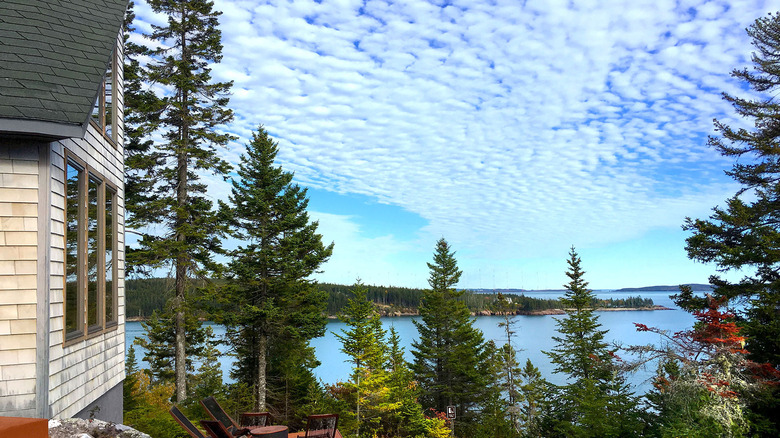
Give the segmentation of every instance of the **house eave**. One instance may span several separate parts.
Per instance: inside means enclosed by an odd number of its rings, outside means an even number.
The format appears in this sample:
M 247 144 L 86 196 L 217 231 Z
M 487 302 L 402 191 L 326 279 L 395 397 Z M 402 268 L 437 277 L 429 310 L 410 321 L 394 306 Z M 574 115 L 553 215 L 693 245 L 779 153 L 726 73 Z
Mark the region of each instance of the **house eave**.
M 17 119 L 0 118 L 0 136 L 29 137 L 33 137 L 54 140 L 58 140 L 68 138 L 84 138 L 86 131 L 87 124 L 81 125 L 68 124 L 46 121 L 37 120 Z

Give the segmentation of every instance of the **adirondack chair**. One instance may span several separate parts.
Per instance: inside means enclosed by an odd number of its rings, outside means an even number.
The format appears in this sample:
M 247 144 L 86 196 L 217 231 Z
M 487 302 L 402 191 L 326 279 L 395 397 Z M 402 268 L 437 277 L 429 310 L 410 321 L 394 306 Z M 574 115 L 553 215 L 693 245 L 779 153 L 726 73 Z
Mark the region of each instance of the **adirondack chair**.
M 290 435 L 300 438 L 332 438 L 341 437 L 337 430 L 338 414 L 318 414 L 308 416 L 306 430 L 302 432 Z
M 201 420 L 202 425 L 212 438 L 233 438 L 233 436 L 219 421 Z
M 271 416 L 269 412 L 255 413 L 245 413 L 241 414 L 240 419 L 241 423 L 237 424 L 224 410 L 213 396 L 202 399 L 201 404 L 213 420 L 217 421 L 234 437 L 248 435 L 250 430 L 255 428 L 269 425 Z
M 269 426 L 271 422 L 271 414 L 267 412 L 253 413 L 246 412 L 241 414 L 239 418 L 239 425 L 242 427 L 251 429 L 260 427 Z
M 173 417 L 189 434 L 193 438 L 207 438 L 188 418 L 174 405 L 170 410 L 170 412 Z

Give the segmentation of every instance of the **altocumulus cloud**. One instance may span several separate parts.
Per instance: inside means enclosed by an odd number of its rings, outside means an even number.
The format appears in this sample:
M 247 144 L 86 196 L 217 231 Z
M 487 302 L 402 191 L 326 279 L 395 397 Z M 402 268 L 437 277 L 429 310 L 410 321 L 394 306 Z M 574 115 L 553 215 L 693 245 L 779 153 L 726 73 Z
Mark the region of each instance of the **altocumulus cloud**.
M 229 130 L 241 137 L 227 154 L 233 162 L 257 125 L 262 123 L 281 144 L 279 160 L 303 185 L 343 193 L 358 193 L 418 214 L 428 221 L 426 233 L 442 235 L 473 256 L 484 258 L 562 253 L 569 244 L 596 245 L 632 238 L 658 227 L 679 227 L 685 215 L 703 216 L 733 190 L 720 170 L 728 165 L 705 145 L 714 117 L 729 120 L 730 109 L 719 92 L 743 92 L 728 72 L 749 63 L 750 47 L 744 28 L 770 8 L 762 1 L 671 1 L 667 0 L 605 1 L 372 1 L 299 1 L 215 0 L 223 34 L 224 60 L 212 70 L 216 79 L 235 81 L 231 103 L 238 117 Z M 140 4 L 139 22 L 158 21 Z

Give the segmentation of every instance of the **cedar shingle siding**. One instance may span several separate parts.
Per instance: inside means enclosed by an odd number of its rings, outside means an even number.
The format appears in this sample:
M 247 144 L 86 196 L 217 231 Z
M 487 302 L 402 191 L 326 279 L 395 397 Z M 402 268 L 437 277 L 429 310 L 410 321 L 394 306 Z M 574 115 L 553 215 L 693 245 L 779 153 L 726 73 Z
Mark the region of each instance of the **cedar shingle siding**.
M 113 70 L 116 77 L 112 91 L 114 121 L 112 138 L 91 121 L 91 114 L 113 53 L 122 60 L 121 26 L 128 0 L 0 0 L 0 416 L 20 416 L 54 418 L 89 415 L 89 410 L 98 405 L 95 417 L 121 422 L 121 384 L 124 378 L 124 231 L 123 103 L 121 67 Z M 66 342 L 64 330 L 66 222 L 66 165 L 68 157 L 82 163 L 116 193 L 116 295 L 118 323 Z

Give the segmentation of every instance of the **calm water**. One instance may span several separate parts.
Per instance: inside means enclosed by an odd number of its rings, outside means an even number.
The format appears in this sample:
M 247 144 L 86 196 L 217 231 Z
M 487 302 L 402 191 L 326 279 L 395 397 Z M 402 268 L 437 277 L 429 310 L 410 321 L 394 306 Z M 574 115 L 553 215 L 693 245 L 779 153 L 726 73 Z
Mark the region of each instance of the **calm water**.
M 606 337 L 609 342 L 617 342 L 627 345 L 655 343 L 659 340 L 654 334 L 636 332 L 633 322 L 640 323 L 672 331 L 678 331 L 690 328 L 695 320 L 691 315 L 676 308 L 668 296 L 677 291 L 641 292 L 642 298 L 651 298 L 655 304 L 673 308 L 668 311 L 622 311 L 597 313 L 603 330 L 608 330 Z M 555 316 L 517 316 L 513 342 L 516 348 L 523 349 L 518 354 L 518 359 L 523 365 L 528 357 L 541 371 L 546 378 L 556 383 L 563 383 L 563 378 L 553 373 L 547 357 L 541 351 L 551 349 L 554 344 L 551 337 L 557 335 Z M 341 345 L 334 334 L 346 328 L 346 324 L 332 319 L 328 324 L 326 335 L 312 341 L 321 364 L 314 372 L 325 384 L 347 379 L 351 367 L 346 362 L 347 356 L 340 352 Z M 384 329 L 395 327 L 404 346 L 407 360 L 412 360 L 410 349 L 418 334 L 412 317 L 382 318 Z M 483 332 L 486 339 L 493 339 L 499 346 L 505 342 L 503 330 L 497 327 L 504 317 L 490 316 L 476 317 L 475 326 Z M 637 388 L 637 392 L 643 393 L 650 387 L 646 380 L 654 375 L 655 369 L 651 367 L 633 375 L 631 381 Z M 128 322 L 126 326 L 126 349 L 135 338 L 143 336 L 143 328 L 139 322 Z M 626 298 L 639 293 L 597 292 L 598 298 Z M 562 293 L 538 292 L 525 295 L 538 298 L 558 298 Z M 232 361 L 226 360 L 222 362 L 223 376 L 227 381 Z M 224 327 L 209 323 L 218 337 L 224 334 Z M 136 346 L 136 356 L 143 368 L 143 351 Z M 223 345 L 221 351 L 228 352 Z

